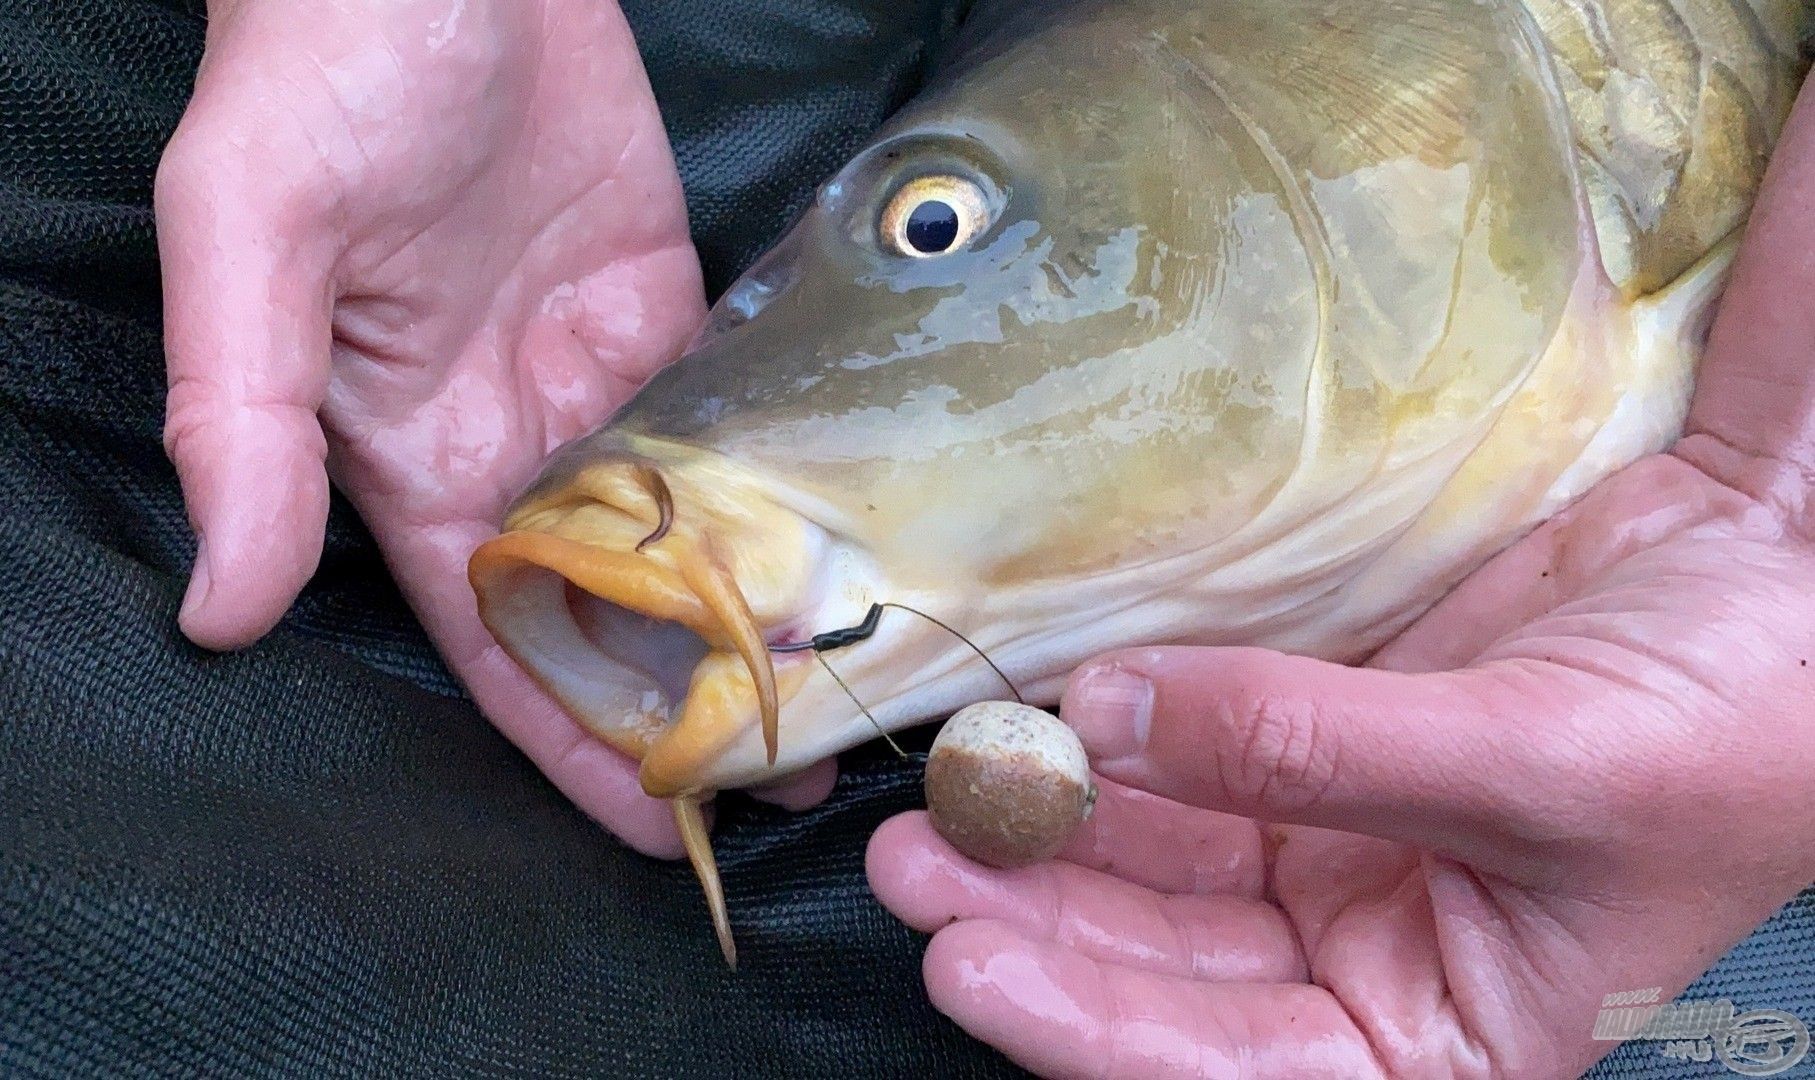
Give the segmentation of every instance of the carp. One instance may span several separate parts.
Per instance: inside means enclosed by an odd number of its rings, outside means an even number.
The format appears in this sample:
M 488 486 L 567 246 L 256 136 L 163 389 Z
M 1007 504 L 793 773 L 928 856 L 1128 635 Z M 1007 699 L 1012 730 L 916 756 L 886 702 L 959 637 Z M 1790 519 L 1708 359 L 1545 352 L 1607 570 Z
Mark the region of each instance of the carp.
M 767 782 L 860 742 L 1014 689 L 1034 704 L 1053 704 L 1072 668 L 1109 648 L 1166 643 L 1258 645 L 1343 662 L 1361 661 L 1480 564 L 1605 477 L 1681 433 L 1698 357 L 1741 226 L 1805 69 L 1801 0 L 1060 0 L 980 5 L 944 68 L 827 182 L 785 236 L 721 297 L 696 343 L 597 431 L 559 448 L 469 566 L 482 617 L 500 644 L 589 731 L 638 760 L 644 790 L 672 800 L 729 960 L 732 947 L 699 802 L 719 790 Z

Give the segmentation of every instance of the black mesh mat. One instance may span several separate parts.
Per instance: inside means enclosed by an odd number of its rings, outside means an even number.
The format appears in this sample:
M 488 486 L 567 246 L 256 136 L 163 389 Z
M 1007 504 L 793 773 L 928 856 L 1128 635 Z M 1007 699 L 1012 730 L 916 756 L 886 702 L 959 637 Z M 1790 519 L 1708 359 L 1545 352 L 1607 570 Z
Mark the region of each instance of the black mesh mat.
M 918 982 L 919 939 L 881 912 L 862 882 L 862 845 L 879 820 L 918 801 L 915 769 L 859 750 L 829 804 L 800 816 L 728 799 L 717 844 L 740 934 L 744 971 L 725 973 L 688 869 L 630 855 L 577 813 L 463 701 L 421 636 L 354 515 L 337 503 L 321 569 L 294 612 L 265 644 L 241 656 L 208 656 L 178 638 L 174 618 L 191 544 L 173 475 L 158 448 L 163 392 L 150 186 L 158 150 L 179 116 L 203 35 L 198 3 L 146 0 L 5 0 L 0 5 L 0 1073 L 9 1076 L 1012 1076 L 1015 1071 L 929 1009 Z M 932 48 L 956 25 L 959 0 L 635 0 L 628 4 L 680 158 L 710 286 L 719 290 L 790 218 L 822 176 L 918 84 Z M 1713 974 L 1706 987 L 1815 1019 L 1814 904 L 1790 908 Z M 1647 1047 L 1631 1047 L 1607 1075 L 1685 1075 Z

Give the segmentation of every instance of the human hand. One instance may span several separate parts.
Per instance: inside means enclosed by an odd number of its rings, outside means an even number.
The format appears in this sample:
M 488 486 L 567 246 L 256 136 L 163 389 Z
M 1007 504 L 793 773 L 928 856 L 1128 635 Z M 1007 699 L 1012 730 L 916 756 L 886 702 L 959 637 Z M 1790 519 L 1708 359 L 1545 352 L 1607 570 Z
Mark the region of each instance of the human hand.
M 1145 649 L 1106 656 L 1075 673 L 1061 705 L 1104 779 L 1095 815 L 1058 861 L 1008 873 L 973 865 L 941 842 L 920 813 L 892 819 L 872 838 L 868 873 L 879 899 L 907 924 L 934 934 L 923 967 L 932 1002 L 970 1032 L 1050 1076 L 1574 1076 L 1614 1045 L 1591 1039 L 1602 996 L 1622 989 L 1678 991 L 1815 876 L 1815 422 L 1815 90 L 1805 91 L 1779 148 L 1709 346 L 1687 435 L 1673 453 L 1638 462 L 1478 572 L 1362 670 L 1248 649 Z
M 511 662 L 479 623 L 465 564 L 551 448 L 594 427 L 689 341 L 705 311 L 678 175 L 629 27 L 610 0 L 346 0 L 299 6 L 289 0 L 215 0 L 194 98 L 160 165 L 156 191 L 170 385 L 166 439 L 200 540 L 195 570 L 180 613 L 184 633 L 211 649 L 244 647 L 273 627 L 319 562 L 331 475 L 365 519 L 423 625 L 482 710 L 574 801 L 637 849 L 670 857 L 681 853 L 668 806 L 641 793 L 634 764 L 582 730 Z M 830 762 L 775 797 L 792 805 L 815 801 L 831 786 Z

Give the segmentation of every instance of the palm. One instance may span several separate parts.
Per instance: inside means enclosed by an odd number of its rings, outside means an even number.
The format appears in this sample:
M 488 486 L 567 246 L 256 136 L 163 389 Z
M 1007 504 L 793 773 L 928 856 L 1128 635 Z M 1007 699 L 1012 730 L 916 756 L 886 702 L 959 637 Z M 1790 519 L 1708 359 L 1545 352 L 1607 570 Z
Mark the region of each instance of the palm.
M 1766 872 L 1747 864 L 1727 832 L 1706 836 L 1707 802 L 1658 786 L 1650 763 L 1699 759 L 1704 773 L 1675 780 L 1718 788 L 1722 769 L 1746 770 L 1758 806 L 1728 792 L 1722 811 L 1742 818 L 1801 785 L 1784 731 L 1796 731 L 1795 699 L 1748 667 L 1711 671 L 1705 659 L 1752 628 L 1751 655 L 1788 674 L 1815 641 L 1815 549 L 1754 500 L 1674 456 L 1645 461 L 1596 489 L 1581 505 L 1489 564 L 1375 659 L 1377 666 L 1421 673 L 1467 667 L 1507 684 L 1507 697 L 1530 707 L 1504 716 L 1548 767 L 1506 777 L 1506 789 L 1529 802 L 1540 829 L 1446 850 L 1203 811 L 1104 781 L 1099 813 L 1060 863 L 1014 872 L 987 871 L 956 857 L 917 815 L 884 826 L 871 850 L 871 877 L 883 902 L 935 938 L 926 963 L 930 993 L 969 1029 L 1047 1075 L 1223 1075 L 1243 1063 L 1254 1075 L 1551 1075 L 1579 1069 L 1607 1046 L 1588 1040 L 1600 996 L 1618 990 L 1683 985 L 1799 886 L 1795 857 Z M 1249 757 L 1252 743 L 1204 748 L 1202 803 L 1256 800 L 1274 767 Z M 1657 941 L 1668 941 L 1675 963 L 1657 966 Z M 1482 759 L 1482 771 L 1519 765 Z
M 476 617 L 464 570 L 467 553 L 489 534 L 549 448 L 594 426 L 686 343 L 704 309 L 675 166 L 628 30 L 614 6 L 592 0 L 347 4 L 316 12 L 300 30 L 288 5 L 248 1 L 217 13 L 195 99 L 160 171 L 159 210 L 166 265 L 172 380 L 170 439 L 203 541 L 208 577 L 185 611 L 185 629 L 207 644 L 235 646 L 264 631 L 313 567 L 327 491 L 309 444 L 326 447 L 329 470 L 370 526 L 423 623 L 482 708 L 575 799 L 647 850 L 673 850 L 667 809 L 641 797 L 630 764 L 587 737 L 497 650 Z M 225 402 L 222 383 L 260 384 Z M 233 372 L 228 365 L 262 363 L 265 371 Z
M 496 531 L 506 501 L 522 488 L 549 449 L 594 427 L 660 365 L 678 354 L 702 314 L 701 286 L 665 136 L 620 20 L 601 18 L 601 4 L 521 4 L 494 13 L 501 25 L 470 28 L 501 49 L 485 69 L 436 71 L 386 110 L 408 129 L 432 132 L 430 145 L 371 166 L 380 175 L 354 179 L 358 189 L 413 194 L 402 214 L 390 205 L 350 239 L 347 293 L 333 315 L 337 357 L 323 417 L 331 438 L 330 466 L 384 548 L 396 574 L 440 649 L 478 701 L 554 778 L 584 803 L 609 793 L 621 818 L 627 799 L 654 830 L 666 829 L 667 812 L 628 790 L 629 773 L 533 687 L 478 623 L 464 573 L 470 550 Z M 421 107 L 434 111 L 476 88 L 474 125 L 464 132 L 410 116 Z M 630 108 L 599 109 L 598 102 L 633 101 Z M 444 165 L 424 170 L 424 155 Z
M 1435 858 L 1399 844 L 1291 828 L 1273 863 L 1274 891 L 1306 947 L 1313 979 L 1348 1004 L 1362 1031 L 1446 1028 L 1456 1056 L 1482 1049 L 1507 1072 L 1589 1063 L 1556 1052 L 1582 1045 L 1601 995 L 1617 990 L 1684 984 L 1800 886 L 1796 871 L 1722 873 L 1737 862 L 1733 835 L 1703 829 L 1709 802 L 1671 798 L 1644 768 L 1612 771 L 1617 788 L 1584 798 L 1567 764 L 1619 759 L 1622 744 L 1657 762 L 1696 762 L 1689 784 L 1721 788 L 1723 773 L 1748 775 L 1752 784 L 1722 791 L 1720 811 L 1738 820 L 1770 815 L 1773 796 L 1800 788 L 1793 742 L 1777 741 L 1774 730 L 1800 732 L 1791 695 L 1815 634 L 1815 545 L 1771 509 L 1674 456 L 1645 461 L 1601 486 L 1579 508 L 1495 561 L 1374 660 L 1377 665 L 1415 672 L 1492 664 L 1521 672 L 1542 716 L 1570 719 L 1528 734 L 1552 745 L 1553 777 L 1528 776 L 1533 798 L 1595 805 L 1600 814 L 1552 836 L 1529 838 L 1531 859 L 1466 850 Z M 1722 471 L 1733 453 L 1704 436 L 1686 442 L 1682 455 Z M 1556 857 L 1595 830 L 1606 834 L 1591 860 Z M 1674 967 L 1642 966 L 1662 940 L 1677 952 Z M 1384 954 L 1416 960 L 1388 971 L 1370 959 Z M 1724 667 L 1707 661 L 1737 649 L 1750 661 Z M 1712 889 L 1723 896 L 1723 908 L 1707 908 Z M 1758 678 L 1757 662 L 1784 679 Z M 1408 1072 L 1414 1061 L 1382 1055 Z M 1509 997 L 1530 1004 L 1509 1012 Z
M 493 13 L 494 26 L 462 24 L 461 31 L 487 43 L 485 55 L 440 62 L 430 55 L 402 59 L 410 79 L 379 69 L 373 81 L 329 94 L 339 126 L 323 138 L 356 150 L 364 142 L 345 97 L 357 95 L 391 132 L 408 133 L 380 156 L 361 152 L 330 195 L 347 208 L 347 233 L 333 322 L 337 358 L 324 414 L 337 441 L 337 466 L 371 520 L 432 523 L 491 520 L 553 446 L 594 426 L 682 346 L 702 315 L 700 287 L 677 181 L 657 115 L 622 23 L 583 1 L 516 5 Z M 421 28 L 405 25 L 402 41 L 418 40 Z M 446 124 L 448 108 L 461 112 L 463 124 Z

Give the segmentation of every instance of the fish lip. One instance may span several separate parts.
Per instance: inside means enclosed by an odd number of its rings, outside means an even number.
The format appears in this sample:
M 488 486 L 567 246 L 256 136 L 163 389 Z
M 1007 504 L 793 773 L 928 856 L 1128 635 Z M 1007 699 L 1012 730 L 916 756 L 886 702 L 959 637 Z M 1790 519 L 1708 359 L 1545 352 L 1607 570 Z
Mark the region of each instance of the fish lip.
M 739 655 L 711 611 L 675 567 L 649 555 L 534 529 L 516 529 L 487 540 L 472 554 L 467 568 L 481 619 L 503 650 L 584 729 L 641 763 L 639 777 L 647 795 L 666 798 L 704 793 L 722 786 L 726 753 L 761 727 L 756 691 L 726 695 L 717 682 L 719 709 L 688 727 L 687 707 L 705 671 L 726 679 L 721 667 Z M 654 684 L 660 681 L 624 662 L 625 650 L 613 651 L 582 627 L 569 600 L 569 587 L 630 615 L 687 629 L 706 646 L 688 676 L 687 690 L 676 697 Z M 768 653 L 776 677 L 779 703 L 787 703 L 806 680 L 809 654 Z M 805 618 L 792 615 L 756 623 L 765 643 L 778 644 L 798 633 Z M 769 782 L 785 772 L 794 755 L 772 767 L 733 769 L 750 783 Z
M 621 551 L 541 532 L 516 529 L 482 543 L 469 558 L 468 573 L 481 620 L 502 649 L 582 727 L 624 753 L 640 759 L 666 720 L 655 711 L 671 709 L 675 702 L 647 700 L 654 680 L 641 680 L 585 633 L 570 604 L 569 587 L 648 619 L 677 624 L 697 634 L 705 621 L 703 609 L 678 580 L 650 560 L 638 567 Z M 642 585 L 655 585 L 643 604 L 596 575 L 615 569 L 633 568 Z M 620 689 L 633 689 L 636 693 L 611 693 Z M 633 581 L 627 574 L 615 580 Z

